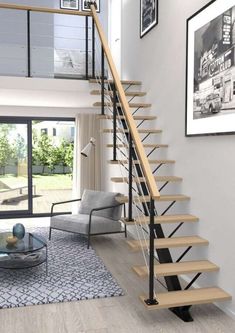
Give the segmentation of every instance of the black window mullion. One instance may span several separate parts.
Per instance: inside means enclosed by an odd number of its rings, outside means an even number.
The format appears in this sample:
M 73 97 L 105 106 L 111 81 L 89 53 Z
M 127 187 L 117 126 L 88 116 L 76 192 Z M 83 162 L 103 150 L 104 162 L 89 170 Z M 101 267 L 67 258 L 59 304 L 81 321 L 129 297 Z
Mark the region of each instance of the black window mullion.
M 27 122 L 28 128 L 28 203 L 29 213 L 30 215 L 33 214 L 33 191 L 32 166 L 32 120 L 28 120 Z

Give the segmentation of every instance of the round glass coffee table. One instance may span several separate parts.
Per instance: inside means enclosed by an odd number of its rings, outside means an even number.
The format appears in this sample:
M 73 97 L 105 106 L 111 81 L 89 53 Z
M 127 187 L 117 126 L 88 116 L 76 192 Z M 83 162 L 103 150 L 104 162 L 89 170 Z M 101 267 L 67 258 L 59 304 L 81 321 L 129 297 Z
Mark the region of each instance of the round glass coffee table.
M 47 244 L 46 240 L 42 237 L 32 233 L 26 233 L 23 239 L 19 240 L 13 245 L 8 245 L 6 241 L 7 237 L 13 234 L 9 232 L 5 232 L 0 234 L 0 269 L 22 269 L 31 268 L 40 265 L 44 263 L 46 264 L 46 275 L 48 271 L 47 266 Z

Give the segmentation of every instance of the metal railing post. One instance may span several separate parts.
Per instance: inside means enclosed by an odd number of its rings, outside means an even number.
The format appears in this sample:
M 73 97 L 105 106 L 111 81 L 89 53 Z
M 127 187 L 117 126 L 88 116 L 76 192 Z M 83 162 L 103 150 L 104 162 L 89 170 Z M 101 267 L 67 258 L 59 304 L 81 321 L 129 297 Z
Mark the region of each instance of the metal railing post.
M 30 22 L 30 10 L 27 10 L 27 77 L 31 77 L 31 38 L 30 38 L 31 33 L 30 29 L 31 31 Z
M 95 78 L 95 52 L 96 54 L 95 49 L 95 24 L 93 16 L 92 18 L 92 77 Z
M 113 161 L 116 161 L 117 159 L 117 96 L 115 84 L 114 83 L 112 88 L 113 92 Z
M 101 55 L 101 114 L 103 115 L 105 114 L 104 105 L 104 87 L 105 89 L 104 80 L 104 49 L 102 46 Z
M 149 250 L 149 299 L 145 300 L 145 303 L 148 305 L 154 305 L 159 304 L 154 296 L 154 250 L 155 252 L 154 243 L 155 237 L 154 230 L 154 226 L 155 220 L 154 222 L 155 214 L 155 208 L 154 201 L 151 197 L 150 204 L 150 222 L 149 226 L 150 232 L 149 239 L 150 237 Z
M 129 177 L 128 181 L 129 189 L 128 188 L 129 193 L 128 198 L 129 196 L 128 205 L 128 221 L 133 221 L 133 214 L 132 210 L 133 200 L 133 176 L 132 172 L 133 166 L 132 151 L 132 147 L 133 143 L 131 134 L 129 131 L 129 138 L 128 136 L 129 142 L 129 160 L 128 164 L 129 172 Z
M 86 16 L 85 19 L 85 60 L 86 58 L 85 63 L 85 68 L 86 72 L 85 74 L 87 80 L 88 78 L 88 51 L 89 53 L 88 46 L 88 16 Z

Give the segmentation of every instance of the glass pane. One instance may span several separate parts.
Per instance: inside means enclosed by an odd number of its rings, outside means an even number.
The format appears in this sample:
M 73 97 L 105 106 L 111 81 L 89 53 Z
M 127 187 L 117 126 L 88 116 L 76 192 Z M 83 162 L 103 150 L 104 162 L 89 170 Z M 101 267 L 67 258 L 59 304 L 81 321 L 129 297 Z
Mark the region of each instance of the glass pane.
M 54 71 L 55 77 L 60 78 L 66 77 L 67 78 L 83 78 L 86 74 L 86 58 L 85 23 L 85 17 L 62 15 L 55 15 L 54 22 Z M 89 70 L 91 67 L 91 22 L 89 19 L 88 24 L 88 46 L 89 50 L 88 57 L 88 64 Z
M 27 124 L 23 124 L 1 123 L 0 126 L 0 211 L 9 211 L 28 210 L 28 154 L 27 137 L 28 135 Z
M 5 9 L 1 9 L 0 12 L 0 75 L 11 76 L 23 76 L 23 77 L 28 75 L 27 64 L 27 15 L 26 11 L 21 11 Z
M 31 42 L 31 76 L 36 77 L 77 78 L 81 78 L 85 76 L 86 72 L 85 33 L 85 17 L 78 17 L 80 16 L 40 13 L 35 13 L 31 12 L 31 34 L 30 38 Z M 89 20 L 88 37 L 89 49 L 88 60 L 89 72 L 91 69 L 91 20 Z
M 72 198 L 72 177 L 73 157 L 74 135 L 74 121 L 45 121 L 33 121 L 33 125 L 32 129 L 33 133 L 33 150 L 32 154 L 33 186 L 33 213 L 49 213 L 51 209 L 51 203 L 69 200 Z M 56 206 L 56 211 L 63 212 L 71 211 L 71 204 L 62 205 Z
M 30 37 L 31 47 L 31 77 L 54 77 L 54 15 L 46 13 L 42 13 L 32 12 L 30 21 L 31 33 Z

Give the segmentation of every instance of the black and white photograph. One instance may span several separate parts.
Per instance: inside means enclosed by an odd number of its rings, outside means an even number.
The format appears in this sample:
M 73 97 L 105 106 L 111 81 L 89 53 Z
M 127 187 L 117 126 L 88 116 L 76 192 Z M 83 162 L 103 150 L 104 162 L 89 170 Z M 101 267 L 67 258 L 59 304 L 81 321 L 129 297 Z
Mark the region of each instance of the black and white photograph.
M 221 1 L 213 2 L 188 21 L 188 36 L 187 41 L 188 45 L 187 64 L 187 105 L 186 109 L 187 123 L 187 127 L 186 134 L 211 134 L 235 132 L 235 28 L 235 0 Z
M 78 10 L 79 8 L 79 0 L 61 0 L 60 3 L 60 7 L 61 9 L 65 9 Z
M 140 0 L 140 36 L 141 38 L 147 33 L 155 26 L 157 25 L 158 21 L 158 0 Z
M 82 0 L 82 11 L 90 11 L 89 4 L 90 1 L 84 0 Z M 93 1 L 95 2 L 97 7 L 96 12 L 98 12 L 99 14 L 100 10 L 100 0 L 95 0 L 97 1 Z

